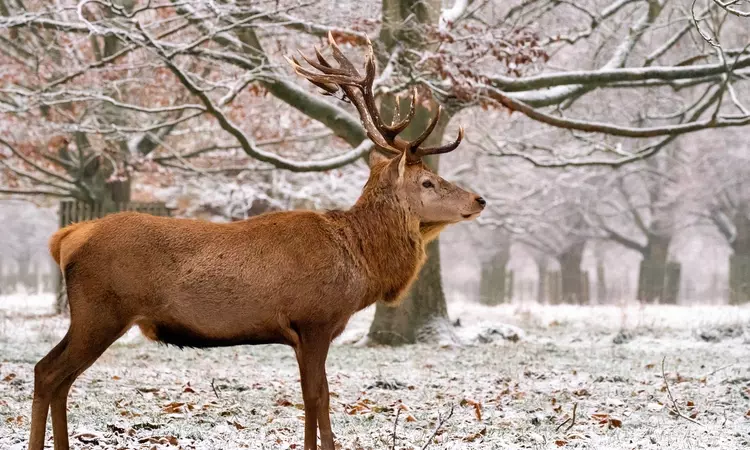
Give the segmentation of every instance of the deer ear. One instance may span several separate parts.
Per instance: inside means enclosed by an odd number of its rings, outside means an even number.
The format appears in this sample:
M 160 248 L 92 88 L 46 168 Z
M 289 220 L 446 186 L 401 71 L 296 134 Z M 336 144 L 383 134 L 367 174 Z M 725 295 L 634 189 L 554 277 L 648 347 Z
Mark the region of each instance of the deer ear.
M 392 158 L 386 170 L 387 175 L 392 183 L 397 184 L 401 184 L 404 178 L 407 159 L 406 152 L 400 156 Z

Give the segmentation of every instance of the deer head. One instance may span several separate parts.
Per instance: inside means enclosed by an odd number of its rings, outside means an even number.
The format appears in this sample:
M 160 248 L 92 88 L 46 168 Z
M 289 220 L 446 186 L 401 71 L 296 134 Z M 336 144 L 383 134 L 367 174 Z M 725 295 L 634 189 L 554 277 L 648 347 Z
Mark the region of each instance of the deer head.
M 340 67 L 333 67 L 316 47 L 315 51 L 317 61 L 302 55 L 303 59 L 320 73 L 302 67 L 296 58 L 287 59 L 296 72 L 329 94 L 336 94 L 340 89 L 357 110 L 368 137 L 376 144 L 377 150 L 371 152 L 370 160 L 371 174 L 364 191 L 375 190 L 391 194 L 405 205 L 410 212 L 417 216 L 422 224 L 448 224 L 476 218 L 487 204 L 483 198 L 441 178 L 422 161 L 422 157 L 450 152 L 458 147 L 463 137 L 463 129 L 459 128 L 457 140 L 443 146 L 423 147 L 423 143 L 431 134 L 440 119 L 442 107 L 440 107 L 423 132 L 415 140 L 407 141 L 399 136 L 409 125 L 414 117 L 419 100 L 416 88 L 412 91 L 409 111 L 402 120 L 397 109 L 391 125 L 382 121 L 376 104 L 373 90 L 376 68 L 372 45 L 369 38 L 363 77 L 343 53 L 329 32 L 328 38 L 334 58 Z

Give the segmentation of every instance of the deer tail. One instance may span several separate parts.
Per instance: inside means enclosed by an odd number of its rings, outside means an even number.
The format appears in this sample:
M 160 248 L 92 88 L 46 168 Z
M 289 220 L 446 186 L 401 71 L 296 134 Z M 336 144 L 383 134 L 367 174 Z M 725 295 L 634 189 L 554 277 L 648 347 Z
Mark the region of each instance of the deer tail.
M 73 224 L 59 230 L 53 234 L 49 241 L 49 245 L 50 253 L 53 258 L 59 267 L 61 264 L 61 251 L 63 240 L 70 234 L 83 224 Z

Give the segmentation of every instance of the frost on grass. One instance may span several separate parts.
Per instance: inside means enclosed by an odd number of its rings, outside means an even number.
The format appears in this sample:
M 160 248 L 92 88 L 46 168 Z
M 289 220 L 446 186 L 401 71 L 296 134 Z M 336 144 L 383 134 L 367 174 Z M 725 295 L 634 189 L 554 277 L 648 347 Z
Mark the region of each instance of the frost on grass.
M 461 449 L 571 448 L 616 449 L 705 448 L 735 449 L 750 445 L 750 309 L 733 307 L 550 307 L 509 305 L 491 308 L 462 303 L 450 305 L 450 317 L 461 322 L 451 330 L 463 345 L 424 344 L 394 348 L 352 346 L 366 333 L 374 311 L 368 310 L 356 315 L 331 351 L 328 362 L 334 430 L 342 449 L 390 449 L 397 411 L 396 449 L 420 449 L 434 433 L 437 420 L 453 407 L 454 413 L 439 429 L 430 448 Z M 237 449 L 301 449 L 303 415 L 296 363 L 291 349 L 281 346 L 240 347 L 209 350 L 180 350 L 147 342 L 134 329 L 118 341 L 74 384 L 69 403 L 71 442 L 75 449 Z M 67 320 L 49 315 L 52 299 L 44 297 L 0 297 L 0 448 L 26 448 L 33 384 L 33 366 L 65 332 Z M 674 403 L 668 397 L 660 364 L 665 357 L 665 372 Z M 673 414 L 674 404 L 698 425 Z M 618 334 L 628 336 L 615 344 Z

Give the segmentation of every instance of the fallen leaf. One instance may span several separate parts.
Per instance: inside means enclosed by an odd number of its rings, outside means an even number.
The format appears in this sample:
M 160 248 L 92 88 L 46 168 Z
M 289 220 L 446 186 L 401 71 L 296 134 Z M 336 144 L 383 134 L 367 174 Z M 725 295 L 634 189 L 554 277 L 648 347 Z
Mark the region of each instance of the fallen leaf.
M 160 388 L 151 388 L 140 387 L 136 388 L 137 391 L 143 393 L 154 393 L 159 392 Z
M 99 441 L 102 437 L 102 436 L 96 433 L 88 432 L 85 432 L 77 434 L 72 437 L 85 444 L 89 444 L 98 445 Z
M 475 412 L 475 415 L 478 421 L 482 421 L 482 407 L 481 403 L 473 400 L 467 399 L 463 399 L 460 403 L 461 406 L 466 406 L 468 405 L 473 407 Z
M 567 443 L 567 441 L 560 439 L 556 440 L 555 439 L 555 444 L 560 447 L 565 446 Z
M 482 437 L 486 434 L 487 429 L 486 427 L 484 428 L 478 432 L 469 435 L 464 437 L 462 440 L 466 442 L 473 442 L 478 439 Z
M 4 377 L 2 381 L 5 382 L 9 382 L 13 380 L 17 376 L 15 373 L 11 373 Z
M 285 399 L 279 399 L 276 401 L 276 405 L 279 406 L 287 407 L 290 406 L 294 406 L 294 403 L 293 403 L 287 399 L 283 398 Z
M 246 428 L 247 428 L 236 421 L 232 421 L 228 423 L 232 425 L 238 430 L 242 430 Z
M 580 397 L 587 397 L 591 395 L 589 391 L 587 389 L 583 388 L 573 392 L 574 395 Z

